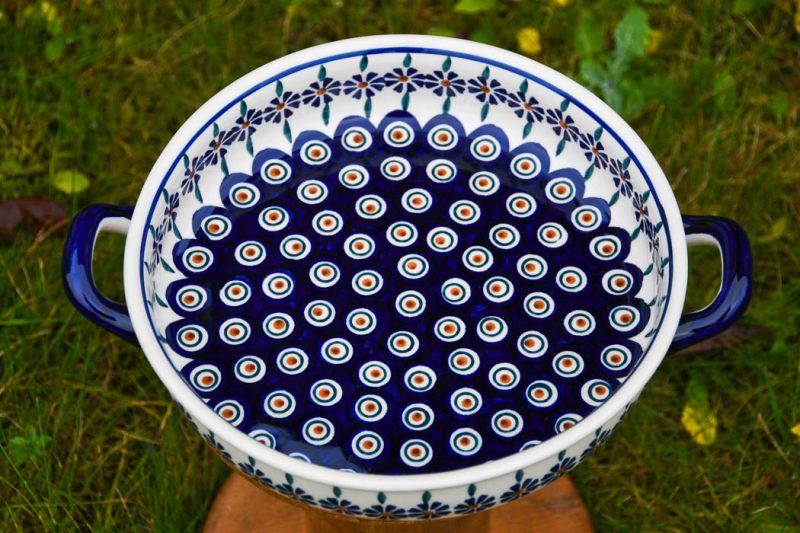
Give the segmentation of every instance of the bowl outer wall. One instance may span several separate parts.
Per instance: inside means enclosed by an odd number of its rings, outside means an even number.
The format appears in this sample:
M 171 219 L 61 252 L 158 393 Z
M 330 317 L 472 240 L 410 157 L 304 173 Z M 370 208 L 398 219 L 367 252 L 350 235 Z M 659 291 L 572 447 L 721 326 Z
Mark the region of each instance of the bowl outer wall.
M 151 170 L 138 198 L 126 240 L 124 260 L 124 286 L 127 305 L 137 338 L 155 372 L 174 398 L 203 426 L 244 454 L 272 467 L 310 481 L 354 490 L 403 492 L 453 488 L 487 480 L 555 458 L 559 452 L 580 441 L 620 413 L 637 397 L 664 357 L 673 339 L 683 307 L 687 278 L 687 247 L 680 211 L 668 181 L 653 155 L 632 128 L 604 102 L 582 86 L 562 74 L 531 59 L 496 47 L 453 38 L 397 34 L 353 38 L 316 46 L 277 59 L 249 73 L 230 84 L 207 101 L 183 124 L 164 149 Z M 162 352 L 148 319 L 140 285 L 141 269 L 140 248 L 146 233 L 145 225 L 153 198 L 159 190 L 164 177 L 191 137 L 206 124 L 208 118 L 248 89 L 292 67 L 327 56 L 362 50 L 408 46 L 441 50 L 452 50 L 490 58 L 532 74 L 568 93 L 592 111 L 627 144 L 639 165 L 650 179 L 652 191 L 661 203 L 665 224 L 668 229 L 672 277 L 661 326 L 640 364 L 611 398 L 574 427 L 534 447 L 485 464 L 437 473 L 405 475 L 386 475 L 344 472 L 295 459 L 261 444 L 222 419 L 195 394 L 175 371 Z

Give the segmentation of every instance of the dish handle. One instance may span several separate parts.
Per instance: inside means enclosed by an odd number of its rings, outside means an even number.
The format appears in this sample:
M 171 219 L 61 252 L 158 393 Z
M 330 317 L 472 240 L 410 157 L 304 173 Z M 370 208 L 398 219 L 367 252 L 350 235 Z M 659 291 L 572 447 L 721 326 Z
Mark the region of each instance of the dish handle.
M 724 217 L 708 216 L 683 216 L 683 220 L 688 246 L 713 245 L 719 249 L 721 257 L 722 271 L 720 290 L 710 304 L 700 310 L 684 314 L 681 319 L 669 352 L 674 352 L 704 340 L 725 330 L 743 314 L 749 303 L 752 287 L 752 255 L 748 239 L 743 229 L 735 222 Z
M 134 207 L 98 204 L 84 208 L 73 218 L 65 244 L 62 262 L 62 275 L 65 291 L 72 304 L 87 318 L 129 342 L 137 344 L 136 338 L 126 305 L 111 300 L 103 296 L 96 287 L 92 274 L 92 262 L 96 238 L 101 231 L 126 235 Z

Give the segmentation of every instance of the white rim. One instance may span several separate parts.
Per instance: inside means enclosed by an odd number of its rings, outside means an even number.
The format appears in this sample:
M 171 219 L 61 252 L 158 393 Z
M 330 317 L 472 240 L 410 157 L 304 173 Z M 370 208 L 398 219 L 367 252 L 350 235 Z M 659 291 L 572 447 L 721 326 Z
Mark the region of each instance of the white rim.
M 404 492 L 440 489 L 476 483 L 522 469 L 550 458 L 584 438 L 616 415 L 639 394 L 662 360 L 672 341 L 683 306 L 686 288 L 687 266 L 686 243 L 681 216 L 669 183 L 650 151 L 636 133 L 607 105 L 586 89 L 563 75 L 526 57 L 495 47 L 458 39 L 417 35 L 388 35 L 355 38 L 317 46 L 285 56 L 257 69 L 232 83 L 209 100 L 190 117 L 172 138 L 155 163 L 143 187 L 136 205 L 126 241 L 124 268 L 124 282 L 127 305 L 138 341 L 159 378 L 177 401 L 181 403 L 198 422 L 243 453 L 275 468 L 314 482 L 355 490 Z M 256 84 L 293 66 L 329 56 L 365 49 L 390 48 L 410 45 L 423 48 L 448 49 L 491 58 L 528 72 L 569 93 L 589 108 L 625 141 L 650 179 L 653 191 L 662 205 L 671 243 L 672 285 L 662 324 L 640 365 L 609 400 L 572 428 L 545 441 L 537 446 L 486 464 L 431 474 L 389 475 L 345 472 L 301 461 L 264 446 L 223 420 L 197 396 L 174 370 L 162 352 L 149 323 L 139 284 L 141 261 L 139 255 L 151 199 L 159 189 L 162 179 L 191 136 L 219 109 Z

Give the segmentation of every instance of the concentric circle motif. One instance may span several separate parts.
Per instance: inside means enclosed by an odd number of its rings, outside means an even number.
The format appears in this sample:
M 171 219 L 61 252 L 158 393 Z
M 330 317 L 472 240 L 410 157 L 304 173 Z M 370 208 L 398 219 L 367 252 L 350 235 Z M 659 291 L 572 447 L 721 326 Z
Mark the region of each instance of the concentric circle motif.
M 556 373 L 560 376 L 568 378 L 577 376 L 583 371 L 584 365 L 584 361 L 580 355 L 571 351 L 562 351 L 553 358 L 552 365 Z
M 266 248 L 260 243 L 256 241 L 244 241 L 237 246 L 235 250 L 235 257 L 238 263 L 244 266 L 254 266 L 263 262 L 267 255 Z
M 330 442 L 333 438 L 335 434 L 335 427 L 328 419 L 321 417 L 314 417 L 305 422 L 302 428 L 303 439 L 310 444 L 316 446 L 321 446 Z
M 318 405 L 327 407 L 338 403 L 342 397 L 342 388 L 337 382 L 331 379 L 321 379 L 313 384 L 309 391 L 309 395 L 313 402 Z
M 337 283 L 340 277 L 340 270 L 334 263 L 327 261 L 321 261 L 314 264 L 309 271 L 309 276 L 312 283 L 318 287 L 325 288 L 332 286 Z
M 407 123 L 400 121 L 395 121 L 386 126 L 384 133 L 384 140 L 389 146 L 397 148 L 409 146 L 414 141 L 415 133 L 412 127 Z
M 473 140 L 470 146 L 470 154 L 476 159 L 480 161 L 486 162 L 495 160 L 500 154 L 502 149 L 498 140 L 490 135 L 481 135 Z
M 576 293 L 581 291 L 587 286 L 587 276 L 580 268 L 572 266 L 568 266 L 559 270 L 556 274 L 556 282 L 559 288 L 564 291 Z
M 262 210 L 259 216 L 259 224 L 264 230 L 275 232 L 283 229 L 289 224 L 289 214 L 283 207 L 271 206 Z
M 227 217 L 220 215 L 211 215 L 204 218 L 201 224 L 202 231 L 210 240 L 215 241 L 223 239 L 230 233 L 232 226 L 231 222 Z
M 214 411 L 222 418 L 232 425 L 237 427 L 244 420 L 245 414 L 244 408 L 241 403 L 237 402 L 238 401 L 228 399 L 220 402 L 214 407 Z
M 287 274 L 280 272 L 267 275 L 262 282 L 262 291 L 269 297 L 275 299 L 282 299 L 290 295 L 294 287 L 294 280 Z
M 491 417 L 491 426 L 495 433 L 501 437 L 508 438 L 515 436 L 521 432 L 523 427 L 523 420 L 521 415 L 515 411 L 510 409 L 505 409 L 497 412 Z
M 353 452 L 357 457 L 367 460 L 376 458 L 381 454 L 384 448 L 384 443 L 382 437 L 377 433 L 370 431 L 361 431 L 354 436 L 351 442 L 351 448 Z
M 245 304 L 250 298 L 252 292 L 250 286 L 242 280 L 232 280 L 227 282 L 226 282 L 220 290 L 219 296 L 221 301 L 227 306 L 236 307 Z
M 203 272 L 213 264 L 214 260 L 213 253 L 207 248 L 200 246 L 193 246 L 186 249 L 182 256 L 182 261 L 185 268 L 192 273 L 196 273 Z
M 596 237 L 590 241 L 590 251 L 595 258 L 607 261 L 614 259 L 619 253 L 622 246 L 620 240 L 616 236 L 610 235 Z
M 302 349 L 291 347 L 280 351 L 276 357 L 276 367 L 282 372 L 289 375 L 294 375 L 302 373 L 308 367 L 309 361 L 309 357 Z
M 426 169 L 426 174 L 434 183 L 446 183 L 451 181 L 457 176 L 457 169 L 454 163 L 445 159 L 434 159 L 427 164 Z
M 331 156 L 331 151 L 327 144 L 316 140 L 305 142 L 300 150 L 300 156 L 302 161 L 308 165 L 321 165 L 327 162 Z
M 223 322 L 219 328 L 219 332 L 220 340 L 227 344 L 234 345 L 239 345 L 247 341 L 250 335 L 250 326 L 244 319 L 238 318 L 232 318 Z
M 378 395 L 368 394 L 359 398 L 354 405 L 355 412 L 359 419 L 368 422 L 375 422 L 383 419 L 387 412 L 388 408 L 386 401 Z
M 508 332 L 508 327 L 505 321 L 501 318 L 497 316 L 489 316 L 483 318 L 479 321 L 476 329 L 479 338 L 485 342 L 493 343 L 498 342 L 504 339 Z
M 428 133 L 427 140 L 430 146 L 436 150 L 443 151 L 449 150 L 455 147 L 458 143 L 459 139 L 456 130 L 452 127 L 445 124 L 434 126 Z
M 627 347 L 617 344 L 616 344 L 605 347 L 601 353 L 601 363 L 607 368 L 611 370 L 617 371 L 625 369 L 632 362 L 632 355 L 630 350 Z
M 176 301 L 180 309 L 189 312 L 193 312 L 203 308 L 208 300 L 208 295 L 206 289 L 199 285 L 188 285 L 181 288 L 176 295 Z
M 188 352 L 194 352 L 202 349 L 206 344 L 208 340 L 208 335 L 206 331 L 202 326 L 196 325 L 188 325 L 180 328 L 176 334 L 176 339 L 180 348 Z
M 499 189 L 500 183 L 498 177 L 493 173 L 486 171 L 479 171 L 472 175 L 469 180 L 469 186 L 471 191 L 475 194 L 481 196 L 488 196 L 494 194 Z
M 476 272 L 483 272 L 490 269 L 494 262 L 493 254 L 486 248 L 481 246 L 471 246 L 464 251 L 462 255 L 462 261 L 465 267 L 470 270 Z
M 263 323 L 263 329 L 266 335 L 275 339 L 281 339 L 290 335 L 294 329 L 294 320 L 287 313 L 278 312 L 267 315 Z
M 471 289 L 468 283 L 464 280 L 460 278 L 450 278 L 443 283 L 441 289 L 441 295 L 445 302 L 454 305 L 461 305 L 468 301 L 471 296 Z
M 572 211 L 571 219 L 573 224 L 578 230 L 586 232 L 595 230 L 602 224 L 602 214 L 599 209 L 593 206 L 581 206 Z
M 496 388 L 502 390 L 509 390 L 517 386 L 520 380 L 520 371 L 516 366 L 510 363 L 497 363 L 489 370 L 489 379 L 491 384 Z
M 267 430 L 262 428 L 256 428 L 248 433 L 248 436 L 265 446 L 269 448 L 275 449 L 277 445 L 277 441 L 274 435 Z
M 434 333 L 438 339 L 444 342 L 455 342 L 459 340 L 464 336 L 466 329 L 464 322 L 460 318 L 453 316 L 449 316 L 438 319 L 434 326 Z
M 335 319 L 336 313 L 334 306 L 330 302 L 323 300 L 313 300 L 306 305 L 304 311 L 304 317 L 311 326 L 322 327 L 329 325 Z
M 603 277 L 602 282 L 604 288 L 609 294 L 616 295 L 622 295 L 628 292 L 633 285 L 634 279 L 630 272 L 620 269 L 609 270 Z
M 426 299 L 420 292 L 412 290 L 408 290 L 400 293 L 396 298 L 395 303 L 395 307 L 398 313 L 406 317 L 415 317 L 420 315 L 424 312 L 426 305 Z
M 234 207 L 242 209 L 247 209 L 257 204 L 260 198 L 260 191 L 256 186 L 248 183 L 239 183 L 230 188 L 228 197 L 230 202 Z
M 410 439 L 401 445 L 400 454 L 401 460 L 407 465 L 411 467 L 418 468 L 424 466 L 430 462 L 433 456 L 433 451 L 431 446 L 423 440 L 419 439 Z
M 568 241 L 568 234 L 562 225 L 555 223 L 546 223 L 541 226 L 537 232 L 537 238 L 541 244 L 549 248 L 557 248 L 562 246 Z
M 296 407 L 296 401 L 292 394 L 285 390 L 277 390 L 266 395 L 263 404 L 264 411 L 270 417 L 279 419 L 288 417 L 293 413 Z
M 402 257 L 398 262 L 397 268 L 399 273 L 406 278 L 411 279 L 419 279 L 424 277 L 429 271 L 429 263 L 424 257 L 418 254 L 409 254 Z
M 538 280 L 545 276 L 548 270 L 548 265 L 545 259 L 539 255 L 531 254 L 521 256 L 517 263 L 517 272 L 524 278 L 530 280 Z
M 508 279 L 502 276 L 493 276 L 484 283 L 483 290 L 484 297 L 488 300 L 495 303 L 500 303 L 508 301 L 514 295 L 514 286 Z
M 555 404 L 558 398 L 558 389 L 554 384 L 546 380 L 536 380 L 527 387 L 525 395 L 530 404 L 536 407 L 542 408 L 549 407 Z
M 477 353 L 473 350 L 465 348 L 460 348 L 451 352 L 448 358 L 448 365 L 451 371 L 460 375 L 470 375 L 477 371 L 480 365 L 480 358 Z
M 563 415 L 557 419 L 554 426 L 557 433 L 561 433 L 569 429 L 578 423 L 584 418 L 579 415 L 573 413 L 569 413 Z
M 309 240 L 305 237 L 301 235 L 289 235 L 282 240 L 280 244 L 280 249 L 281 253 L 285 258 L 293 260 L 299 260 L 304 258 L 311 252 L 311 245 Z
M 434 421 L 434 412 L 430 407 L 422 403 L 415 403 L 406 407 L 402 413 L 402 421 L 407 428 L 414 431 L 421 431 L 430 427 Z
M 549 316 L 554 312 L 555 307 L 553 299 L 548 295 L 542 292 L 535 292 L 530 294 L 525 298 L 524 307 L 527 314 L 535 318 L 544 318 Z
M 576 192 L 575 186 L 572 181 L 567 178 L 557 178 L 552 180 L 546 185 L 545 190 L 546 197 L 552 202 L 556 204 L 562 204 L 570 202 L 575 198 Z
M 435 372 L 429 367 L 423 365 L 419 365 L 408 369 L 404 376 L 404 382 L 407 388 L 414 392 L 426 392 L 431 389 L 435 385 L 437 377 Z
M 452 251 L 458 245 L 458 235 L 452 230 L 445 227 L 435 227 L 428 232 L 426 240 L 429 247 L 436 252 L 444 253 Z
M 468 225 L 474 223 L 480 218 L 481 212 L 479 206 L 475 203 L 469 200 L 459 200 L 452 204 L 449 209 L 449 214 L 451 219 L 458 224 L 463 225 Z
M 350 342 L 343 338 L 332 338 L 322 344 L 321 351 L 321 355 L 324 360 L 332 364 L 341 364 L 345 363 L 351 359 L 353 355 L 353 347 Z
M 366 335 L 372 332 L 376 326 L 376 318 L 373 312 L 365 308 L 359 308 L 351 311 L 346 318 L 346 323 L 348 330 L 357 335 Z
M 266 366 L 264 362 L 260 357 L 252 355 L 248 355 L 239 359 L 234 366 L 234 373 L 237 379 L 245 383 L 254 383 L 260 381 L 266 373 Z
M 401 204 L 405 210 L 411 213 L 416 214 L 422 213 L 428 210 L 432 204 L 432 195 L 427 191 L 420 188 L 406 190 L 401 199 Z
M 581 389 L 581 396 L 584 402 L 595 407 L 600 405 L 606 401 L 610 396 L 612 392 L 610 384 L 606 381 L 599 379 L 594 379 L 586 382 Z
M 564 328 L 571 334 L 577 336 L 585 336 L 590 334 L 595 328 L 595 319 L 589 312 L 582 310 L 574 310 L 567 314 L 564 319 Z
M 390 244 L 399 247 L 406 247 L 411 245 L 416 241 L 418 234 L 416 227 L 411 223 L 403 221 L 399 221 L 391 224 L 386 231 L 386 237 Z
M 482 406 L 482 396 L 477 390 L 467 387 L 463 387 L 451 393 L 450 402 L 451 407 L 455 413 L 466 416 L 474 414 L 480 410 Z
M 372 135 L 365 129 L 361 127 L 350 127 L 341 135 L 341 143 L 344 148 L 350 151 L 357 152 L 362 152 L 368 149 L 372 144 Z
M 269 185 L 278 185 L 286 182 L 291 178 L 292 170 L 288 163 L 280 159 L 269 159 L 263 163 L 260 174 L 262 179 Z
M 496 247 L 502 249 L 511 249 L 518 245 L 520 240 L 520 235 L 518 230 L 514 227 L 508 224 L 498 224 L 491 229 L 489 233 L 490 242 Z
M 345 240 L 344 246 L 344 250 L 347 256 L 358 260 L 365 259 L 371 256 L 375 249 L 375 244 L 372 238 L 365 234 L 358 233 L 350 236 Z
M 545 335 L 537 331 L 526 331 L 518 337 L 517 348 L 523 356 L 531 358 L 539 358 L 547 352 L 549 344 Z
M 538 176 L 542 169 L 541 161 L 535 155 L 527 153 L 522 153 L 513 158 L 510 163 L 510 169 L 513 175 L 519 179 L 528 180 L 532 179 Z
M 315 205 L 324 201 L 328 195 L 328 187 L 320 181 L 312 179 L 313 180 L 308 180 L 300 184 L 297 189 L 297 196 L 299 200 L 307 204 Z
M 343 225 L 343 219 L 339 214 L 331 210 L 324 210 L 315 215 L 312 220 L 312 226 L 317 233 L 324 236 L 329 236 L 334 235 L 342 229 Z
M 507 198 L 506 203 L 507 211 L 513 216 L 519 218 L 526 218 L 532 216 L 535 212 L 537 208 L 537 204 L 534 198 L 529 194 L 521 192 L 517 192 L 512 194 Z
M 361 165 L 356 164 L 352 164 L 344 167 L 340 170 L 338 175 L 340 183 L 344 186 L 351 189 L 359 189 L 367 185 L 370 177 L 366 168 Z
M 363 385 L 370 387 L 380 387 L 386 384 L 391 378 L 391 370 L 386 364 L 379 361 L 370 361 L 362 365 L 359 370 L 359 379 Z
M 195 389 L 202 393 L 210 392 L 217 388 L 221 382 L 221 374 L 217 366 L 210 364 L 203 364 L 205 365 L 200 365 L 193 369 L 189 377 L 189 381 Z
M 382 276 L 377 272 L 373 270 L 365 270 L 355 274 L 352 279 L 351 286 L 356 293 L 363 296 L 370 296 L 376 294 L 382 289 L 384 281 Z
M 459 428 L 451 433 L 449 441 L 451 449 L 458 454 L 464 456 L 471 456 L 477 453 L 480 449 L 482 445 L 482 437 L 476 430 L 469 428 Z
M 360 197 L 355 204 L 355 212 L 361 217 L 368 220 L 377 219 L 384 215 L 386 211 L 386 202 L 378 195 L 371 194 Z
M 419 340 L 413 333 L 406 331 L 398 331 L 391 334 L 387 340 L 387 347 L 392 354 L 399 357 L 409 357 L 415 354 L 419 347 Z
M 406 178 L 411 173 L 411 166 L 407 159 L 396 156 L 387 158 L 381 163 L 380 168 L 382 175 L 387 179 L 394 181 L 398 181 Z
M 639 310 L 632 306 L 627 305 L 623 305 L 613 308 L 609 314 L 609 321 L 612 327 L 618 331 L 626 332 L 632 330 L 638 326 L 640 319 L 640 314 Z

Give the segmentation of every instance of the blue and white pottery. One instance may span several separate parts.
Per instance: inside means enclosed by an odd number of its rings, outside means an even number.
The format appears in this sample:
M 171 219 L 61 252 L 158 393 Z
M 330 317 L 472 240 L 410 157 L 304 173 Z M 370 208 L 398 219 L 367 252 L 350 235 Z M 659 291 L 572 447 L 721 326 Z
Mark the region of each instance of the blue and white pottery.
M 682 217 L 664 174 L 643 142 L 615 112 L 580 85 L 532 60 L 486 45 L 439 37 L 396 35 L 345 40 L 308 49 L 271 62 L 234 82 L 202 106 L 176 133 L 153 167 L 134 208 L 97 205 L 80 212 L 72 225 L 64 256 L 65 287 L 74 305 L 91 319 L 142 348 L 156 372 L 196 428 L 226 461 L 269 489 L 312 506 L 371 519 L 431 519 L 483 510 L 528 494 L 571 470 L 610 435 L 668 351 L 702 340 L 729 326 L 745 310 L 750 294 L 751 258 L 746 235 L 733 221 L 715 217 Z M 723 259 L 722 285 L 714 301 L 702 311 L 682 315 L 687 279 L 687 244 L 716 244 Z M 92 248 L 100 230 L 127 233 L 124 267 L 126 306 L 109 301 L 98 292 L 91 279 Z

